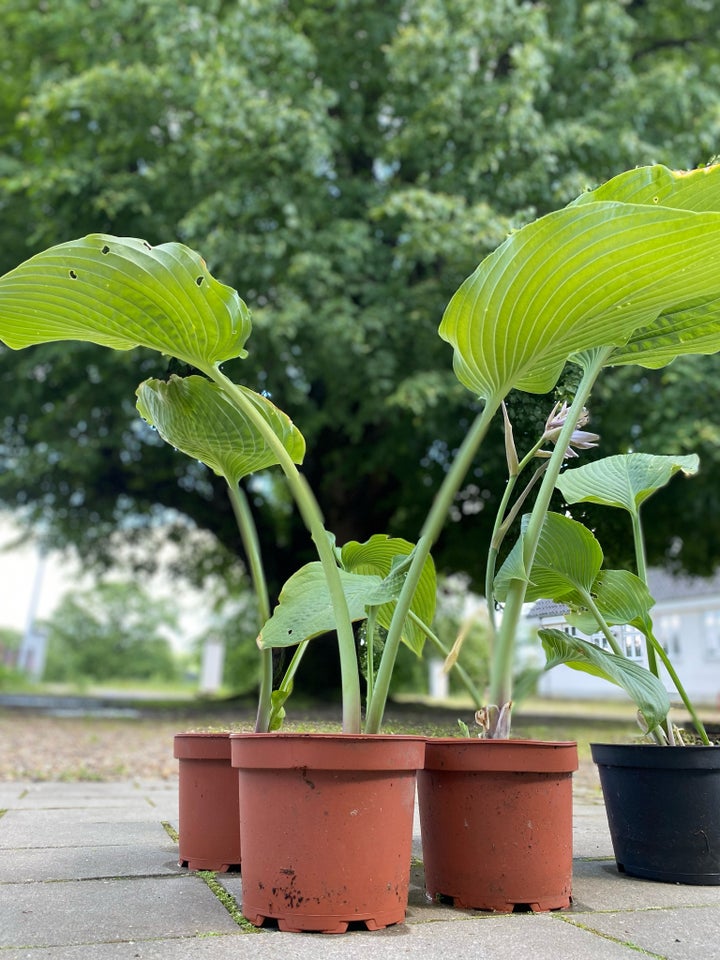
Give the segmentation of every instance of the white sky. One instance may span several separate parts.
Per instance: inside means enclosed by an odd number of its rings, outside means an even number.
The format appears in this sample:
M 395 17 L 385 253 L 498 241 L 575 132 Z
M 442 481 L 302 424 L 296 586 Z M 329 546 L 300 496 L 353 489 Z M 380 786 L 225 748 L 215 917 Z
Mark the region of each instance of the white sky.
M 35 619 L 48 619 L 64 593 L 75 587 L 87 588 L 92 585 L 92 577 L 87 575 L 83 577 L 78 563 L 61 554 L 49 554 L 41 565 L 37 548 L 31 543 L 7 549 L 20 535 L 7 514 L 0 514 L 0 627 L 9 627 L 25 632 L 34 593 L 36 605 Z M 185 587 L 181 598 L 174 594 L 173 585 L 159 577 L 153 586 L 159 595 L 171 596 L 180 608 L 180 632 L 170 637 L 175 649 L 185 649 L 193 637 L 202 630 L 207 616 L 202 596 Z
M 0 515 L 0 627 L 11 627 L 22 631 L 26 627 L 34 590 L 37 586 L 37 618 L 46 618 L 51 614 L 60 597 L 73 583 L 77 584 L 78 570 L 64 558 L 52 555 L 46 558 L 41 575 L 38 576 L 39 556 L 35 547 L 31 544 L 5 549 L 18 537 L 18 532 L 9 519 Z

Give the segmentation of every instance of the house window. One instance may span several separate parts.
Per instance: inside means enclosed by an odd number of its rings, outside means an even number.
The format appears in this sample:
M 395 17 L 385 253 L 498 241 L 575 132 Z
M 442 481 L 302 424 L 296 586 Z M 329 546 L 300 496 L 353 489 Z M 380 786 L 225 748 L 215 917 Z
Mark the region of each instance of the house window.
M 625 655 L 630 659 L 638 661 L 643 661 L 643 635 L 636 629 L 629 626 L 625 626 L 622 631 L 621 640 L 621 644 L 624 648 Z
M 720 611 L 707 611 L 704 616 L 705 648 L 708 659 L 720 659 Z

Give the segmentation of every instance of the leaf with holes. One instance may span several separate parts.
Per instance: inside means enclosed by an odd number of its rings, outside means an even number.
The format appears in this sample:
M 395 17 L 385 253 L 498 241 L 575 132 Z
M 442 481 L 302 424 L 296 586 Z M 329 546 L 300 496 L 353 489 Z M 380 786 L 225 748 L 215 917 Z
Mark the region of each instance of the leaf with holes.
M 57 340 L 88 341 L 123 351 L 141 345 L 166 353 L 205 371 L 223 361 L 246 355 L 244 345 L 251 332 L 250 312 L 235 291 L 212 277 L 200 255 L 181 244 L 169 243 L 153 247 L 141 240 L 99 234 L 64 243 L 43 251 L 0 278 L 0 339 L 14 349 Z

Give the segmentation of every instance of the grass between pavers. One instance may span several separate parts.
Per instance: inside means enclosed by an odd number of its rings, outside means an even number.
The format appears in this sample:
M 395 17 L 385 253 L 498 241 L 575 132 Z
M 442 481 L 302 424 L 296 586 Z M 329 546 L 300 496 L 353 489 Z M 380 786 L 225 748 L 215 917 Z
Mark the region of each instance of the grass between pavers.
M 598 930 L 590 925 L 579 921 L 571 916 L 563 916 L 558 914 L 557 919 L 608 942 L 630 949 L 651 960 L 667 960 L 667 955 L 654 952 L 642 947 L 635 943 L 618 938 Z
M 241 909 L 233 896 L 217 881 L 215 872 L 211 871 L 197 871 L 197 876 L 203 880 L 214 895 L 224 907 L 230 916 L 237 925 L 247 933 L 257 933 L 261 932 L 259 928 L 250 923 L 242 914 Z
M 167 821 L 161 821 L 161 823 L 166 832 L 172 841 L 179 844 L 179 834 L 175 828 Z
M 213 894 L 226 910 L 235 923 L 244 931 L 250 933 L 260 932 L 259 928 L 250 923 L 242 914 L 241 909 L 235 899 L 216 879 L 216 872 L 199 870 L 195 874 L 203 880 Z M 168 835 L 175 843 L 179 843 L 179 835 L 176 829 L 167 821 L 161 821 L 162 825 Z

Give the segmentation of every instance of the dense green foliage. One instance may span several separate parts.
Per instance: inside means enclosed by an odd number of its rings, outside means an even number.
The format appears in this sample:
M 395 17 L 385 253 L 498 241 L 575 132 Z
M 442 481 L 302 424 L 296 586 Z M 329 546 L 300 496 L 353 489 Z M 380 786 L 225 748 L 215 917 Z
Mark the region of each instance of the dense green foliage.
M 12 654 L 18 652 L 22 639 L 22 633 L 14 628 L 4 627 L 0 627 L 0 660 L 10 660 Z
M 243 378 L 293 416 L 309 443 L 304 468 L 340 544 L 381 530 L 413 540 L 437 482 L 474 412 L 471 399 L 452 376 L 450 350 L 436 335 L 441 312 L 458 284 L 511 228 L 570 201 L 578 192 L 626 168 L 651 161 L 686 168 L 707 162 L 720 145 L 720 11 L 705 2 L 566 0 L 545 4 L 507 0 L 348 0 L 332 5 L 313 0 L 183 3 L 176 0 L 122 0 L 92 6 L 73 0 L 39 6 L 26 0 L 2 0 L 0 108 L 0 270 L 8 269 L 41 247 L 96 231 L 143 237 L 154 244 L 177 238 L 202 252 L 214 274 L 237 288 L 252 310 L 254 326 Z M 80 344 L 0 352 L 3 416 L 0 437 L 0 503 L 47 521 L 54 541 L 78 543 L 88 561 L 117 561 L 117 537 L 138 538 L 169 509 L 211 532 L 233 553 L 240 548 L 225 490 L 200 465 L 170 451 L 136 418 L 133 390 L 142 376 L 165 376 L 165 365 Z M 632 367 L 601 378 L 592 428 L 603 435 L 603 454 L 634 446 L 654 452 L 699 452 L 703 468 L 681 519 L 671 493 L 647 510 L 648 545 L 654 561 L 671 551 L 678 562 L 704 571 L 720 557 L 720 511 L 712 478 L 719 448 L 714 440 L 718 360 L 709 357 L 640 376 Z M 439 567 L 468 570 L 477 585 L 504 463 L 500 427 L 466 484 L 435 554 Z M 277 482 L 253 490 L 269 573 L 276 587 L 310 550 L 306 533 L 287 508 Z M 519 395 L 510 402 L 518 445 L 533 442 L 551 405 Z M 683 524 L 695 530 L 703 517 L 703 537 L 676 537 Z M 698 384 L 690 405 L 679 367 Z M 614 539 L 621 553 L 629 538 L 620 526 Z
M 177 630 L 177 618 L 170 602 L 150 598 L 138 585 L 121 582 L 105 582 L 89 590 L 66 593 L 46 626 L 48 645 L 44 680 L 63 682 L 121 680 L 177 679 L 177 669 L 168 635 L 170 631 Z
M 21 632 L 12 628 L 0 628 L 0 690 L 13 689 L 27 684 L 27 678 L 15 668 L 15 664 L 22 639 Z

